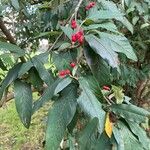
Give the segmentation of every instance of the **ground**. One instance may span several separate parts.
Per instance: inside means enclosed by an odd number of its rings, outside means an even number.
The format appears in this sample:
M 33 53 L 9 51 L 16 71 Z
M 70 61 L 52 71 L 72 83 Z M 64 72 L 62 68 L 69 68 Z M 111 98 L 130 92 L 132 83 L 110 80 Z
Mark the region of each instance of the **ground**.
M 43 108 L 35 114 L 33 115 L 31 124 L 30 129 L 26 129 L 21 123 L 17 113 L 16 110 L 14 100 L 6 104 L 8 105 L 1 108 L 0 109 L 0 150 L 42 150 L 43 148 L 44 135 L 46 122 L 47 118 L 45 117 L 48 111 L 47 111 L 50 105 L 50 104 L 45 105 L 45 107 Z

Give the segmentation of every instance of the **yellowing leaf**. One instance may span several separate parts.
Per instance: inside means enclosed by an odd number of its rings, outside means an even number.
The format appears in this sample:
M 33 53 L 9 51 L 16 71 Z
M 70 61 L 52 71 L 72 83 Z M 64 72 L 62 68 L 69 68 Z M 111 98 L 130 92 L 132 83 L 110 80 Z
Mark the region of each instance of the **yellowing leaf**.
M 105 127 L 105 131 L 109 138 L 111 138 L 112 134 L 113 126 L 113 124 L 110 120 L 109 114 L 108 112 L 106 116 Z
M 114 93 L 114 95 L 116 99 L 116 103 L 118 104 L 122 104 L 123 100 L 124 100 L 124 96 L 123 89 L 120 87 L 119 87 L 112 85 L 112 89 Z

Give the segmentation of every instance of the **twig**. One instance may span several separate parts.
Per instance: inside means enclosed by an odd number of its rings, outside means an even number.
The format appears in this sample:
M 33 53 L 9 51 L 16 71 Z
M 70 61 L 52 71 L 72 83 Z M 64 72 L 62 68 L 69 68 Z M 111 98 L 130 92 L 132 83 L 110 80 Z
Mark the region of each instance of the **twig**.
M 14 38 L 11 34 L 10 32 L 6 27 L 3 20 L 0 18 L 0 28 L 6 37 L 9 42 L 13 44 L 16 44 L 16 40 Z M 25 58 L 24 57 L 20 57 L 20 59 L 22 62 L 26 62 Z
M 71 21 L 75 16 L 75 20 L 77 20 L 77 13 L 79 9 L 81 4 L 82 4 L 83 0 L 79 0 L 79 2 L 76 7 L 74 12 L 71 17 Z
M 77 13 L 79 9 L 81 4 L 82 4 L 83 0 L 79 0 L 79 2 L 76 7 L 74 11 L 74 12 L 70 18 L 71 19 L 67 19 L 69 20 L 67 21 L 65 26 L 68 26 L 68 22 L 70 22 L 75 16 L 75 21 L 77 18 Z M 62 31 L 55 41 L 48 51 L 49 52 L 54 48 L 56 44 L 63 34 L 63 33 Z
M 0 17 L 0 28 L 5 35 L 8 41 L 10 41 L 10 43 L 15 44 L 16 42 L 14 38 L 6 27 L 2 19 Z

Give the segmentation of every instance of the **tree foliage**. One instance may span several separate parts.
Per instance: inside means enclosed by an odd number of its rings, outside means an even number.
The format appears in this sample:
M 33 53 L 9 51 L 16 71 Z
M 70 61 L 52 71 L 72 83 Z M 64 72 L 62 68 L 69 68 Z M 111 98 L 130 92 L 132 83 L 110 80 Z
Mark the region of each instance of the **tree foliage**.
M 150 112 L 139 106 L 139 94 L 134 91 L 141 89 L 137 84 L 144 80 L 148 81 L 150 73 L 148 68 L 150 67 L 150 54 L 149 47 L 150 42 L 149 38 L 150 26 L 149 18 L 150 0 L 145 0 L 141 1 L 131 0 L 118 1 L 96 0 L 92 2 L 88 0 L 61 0 L 27 1 L 12 0 L 4 1 L 2 0 L 0 6 L 0 78 L 1 82 L 0 91 L 0 105 L 8 101 L 6 93 L 14 91 L 14 97 L 17 111 L 22 122 L 25 127 L 29 128 L 32 115 L 48 102 L 52 104 L 47 117 L 46 142 L 45 148 L 48 150 L 56 150 L 60 148 L 73 150 L 77 149 L 82 150 L 97 150 L 101 149 L 130 150 L 150 150 L 150 141 L 145 131 L 141 125 L 150 117 Z M 39 43 L 43 39 L 49 41 L 45 48 L 40 48 Z M 37 100 L 33 100 L 33 94 L 36 90 L 40 96 Z

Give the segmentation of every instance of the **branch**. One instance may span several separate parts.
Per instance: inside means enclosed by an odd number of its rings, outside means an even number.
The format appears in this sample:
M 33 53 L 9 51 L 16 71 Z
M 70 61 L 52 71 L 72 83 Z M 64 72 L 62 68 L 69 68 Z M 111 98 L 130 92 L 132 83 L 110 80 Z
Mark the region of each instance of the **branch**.
M 14 38 L 6 27 L 2 19 L 0 17 L 0 28 L 5 35 L 8 41 L 10 41 L 10 43 L 15 44 L 16 44 L 16 42 Z
M 13 44 L 16 44 L 16 40 L 14 38 L 11 34 L 10 32 L 5 25 L 3 20 L 0 18 L 0 28 L 5 35 L 8 41 Z M 20 57 L 20 59 L 22 62 L 26 62 L 25 58 L 24 57 Z

